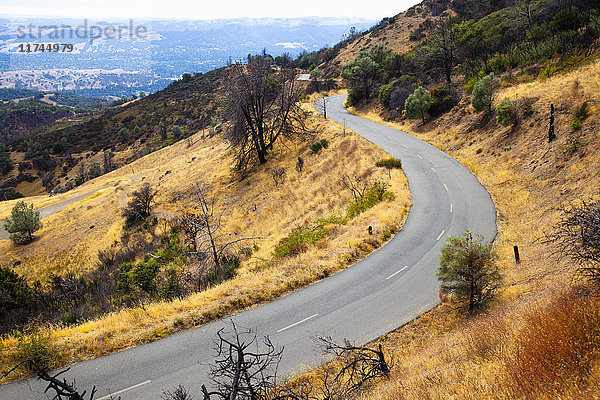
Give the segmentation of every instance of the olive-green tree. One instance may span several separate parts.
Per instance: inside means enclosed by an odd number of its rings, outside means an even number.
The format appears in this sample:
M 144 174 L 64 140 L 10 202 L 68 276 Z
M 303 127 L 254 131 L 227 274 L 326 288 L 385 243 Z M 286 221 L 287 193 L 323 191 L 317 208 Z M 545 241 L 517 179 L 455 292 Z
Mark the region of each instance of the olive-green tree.
M 8 152 L 4 143 L 0 143 L 0 172 L 1 174 L 5 174 L 11 171 L 14 165 L 10 157 L 10 153 Z
M 367 100 L 370 98 L 373 91 L 378 82 L 385 81 L 385 75 L 393 59 L 394 55 L 393 50 L 381 45 L 377 45 L 366 51 L 360 52 L 356 58 L 343 67 L 341 73 L 341 77 L 349 81 L 351 86 L 349 97 L 351 105 L 363 98 Z
M 451 294 L 458 301 L 468 301 L 468 313 L 473 313 L 477 307 L 490 299 L 501 284 L 502 276 L 496 263 L 498 257 L 492 244 L 484 241 L 483 237 L 474 234 L 467 230 L 461 237 L 449 237 L 441 252 L 440 265 L 437 273 L 438 279 L 442 282 L 441 287 L 442 292 Z
M 492 84 L 493 74 L 489 74 L 476 82 L 473 87 L 471 102 L 474 108 L 478 111 L 482 111 L 486 109 L 491 112 L 492 96 Z
M 512 124 L 516 124 L 518 113 L 517 115 L 517 110 L 515 105 L 509 98 L 505 98 L 497 105 L 497 122 L 506 127 Z
M 12 209 L 10 218 L 5 223 L 5 228 L 8 233 L 10 233 L 10 239 L 17 244 L 25 244 L 31 242 L 33 239 L 33 233 L 41 228 L 42 226 L 40 219 L 39 211 L 33 209 L 33 204 L 28 205 L 24 202 L 20 200 Z
M 414 119 L 421 118 L 424 125 L 425 123 L 425 114 L 430 108 L 432 103 L 432 99 L 431 95 L 428 90 L 421 86 L 420 86 L 405 100 L 405 110 L 407 118 Z

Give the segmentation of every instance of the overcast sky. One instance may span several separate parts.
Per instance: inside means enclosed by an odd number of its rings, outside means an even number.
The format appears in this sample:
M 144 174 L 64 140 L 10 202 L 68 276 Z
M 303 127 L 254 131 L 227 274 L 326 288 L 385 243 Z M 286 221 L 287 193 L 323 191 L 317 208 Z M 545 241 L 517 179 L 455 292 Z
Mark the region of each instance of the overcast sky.
M 143 17 L 162 18 L 205 19 L 245 17 L 288 17 L 321 16 L 333 17 L 348 16 L 375 19 L 392 16 L 409 8 L 423 0 L 372 0 L 368 1 L 312 0 L 297 1 L 283 0 L 257 0 L 253 1 L 229 0 L 172 0 L 164 1 L 130 0 L 0 0 L 0 15 L 13 15 L 37 17 L 42 16 L 56 16 L 94 19 L 115 17 L 124 18 L 139 18 Z

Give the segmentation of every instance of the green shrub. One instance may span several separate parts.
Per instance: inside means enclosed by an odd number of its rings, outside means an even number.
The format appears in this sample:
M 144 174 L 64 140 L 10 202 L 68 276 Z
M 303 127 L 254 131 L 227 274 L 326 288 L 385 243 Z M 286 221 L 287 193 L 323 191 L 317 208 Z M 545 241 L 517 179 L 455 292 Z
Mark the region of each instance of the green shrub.
M 376 162 L 376 166 L 382 168 L 386 168 L 387 172 L 391 180 L 391 170 L 394 169 L 401 169 L 402 167 L 402 163 L 401 159 L 393 157 L 389 157 L 391 158 L 385 158 L 381 159 Z
M 221 267 L 223 271 L 223 280 L 228 280 L 234 278 L 237 272 L 237 270 L 241 264 L 240 258 L 234 255 L 226 255 L 221 258 Z
M 384 200 L 393 200 L 395 197 L 392 192 L 387 191 L 387 185 L 380 181 L 375 181 L 365 190 L 362 196 L 359 196 L 353 199 L 348 206 L 347 211 L 347 218 L 351 219 L 369 209 Z
M 33 297 L 31 288 L 28 285 L 25 279 L 8 267 L 4 267 L 0 265 L 0 315 L 10 312 L 25 309 L 33 304 Z
M 516 122 L 517 116 L 516 108 L 513 102 L 509 98 L 505 98 L 497 105 L 497 122 L 506 127 Z
M 474 108 L 478 111 L 482 111 L 486 109 L 491 110 L 492 90 L 492 82 L 493 74 L 489 74 L 476 82 L 474 85 L 472 95 L 471 102 Z
M 102 172 L 101 167 L 99 163 L 91 163 L 93 164 L 89 167 L 88 172 L 89 179 L 93 179 L 97 177 L 102 175 Z
M 540 79 L 544 79 L 552 77 L 557 71 L 557 67 L 553 65 L 546 65 L 541 71 L 538 75 Z
M 313 244 L 324 238 L 328 235 L 328 231 L 321 223 L 313 227 L 302 227 L 294 229 L 286 238 L 282 239 L 276 247 L 273 253 L 273 257 L 280 258 L 290 255 L 298 254 L 307 250 L 308 248 L 308 244 Z
M 31 242 L 33 239 L 33 233 L 41 228 L 42 224 L 38 210 L 34 210 L 32 203 L 28 205 L 24 202 L 20 200 L 12 209 L 10 218 L 5 223 L 5 228 L 8 233 L 10 233 L 10 239 L 17 244 L 25 244 Z
M 182 289 L 180 285 L 176 270 L 172 267 L 169 267 L 164 270 L 164 282 L 160 288 L 160 297 L 163 299 L 169 300 L 173 299 L 182 295 Z
M 446 112 L 451 110 L 457 103 L 457 102 L 450 88 L 444 84 L 441 84 L 430 90 L 432 97 L 432 102 L 428 112 L 432 115 L 439 115 Z
M 383 105 L 387 108 L 389 108 L 390 104 L 390 100 L 391 94 L 394 88 L 392 84 L 386 84 L 381 87 L 379 93 L 379 99 L 382 104 Z
M 589 110 L 589 103 L 585 100 L 575 111 L 571 125 L 571 129 L 573 132 L 577 131 L 581 129 L 582 123 L 589 115 L 590 111 Z
M 121 142 L 122 143 L 126 143 L 129 139 L 130 133 L 128 128 L 124 127 L 120 129 L 118 133 L 119 139 Z
M 180 139 L 183 135 L 183 131 L 181 127 L 177 125 L 174 125 L 171 129 L 170 133 L 172 138 L 176 140 Z
M 493 245 L 484 241 L 483 237 L 474 235 L 467 230 L 462 236 L 458 237 L 450 236 L 441 251 L 440 264 L 437 275 L 442 284 L 440 289 L 444 293 L 450 293 L 459 301 L 466 301 L 469 313 L 473 313 L 476 308 L 490 300 L 500 285 L 503 279 L 496 262 L 498 258 Z
M 10 153 L 8 152 L 4 143 L 0 143 L 0 173 L 5 174 L 11 171 L 14 166 L 14 164 L 10 157 Z
M 17 348 L 17 361 L 22 362 L 28 360 L 32 361 L 40 367 L 51 367 L 60 360 L 59 352 L 58 354 L 55 348 L 54 350 L 49 341 L 49 337 L 41 334 L 37 331 L 35 331 L 28 335 L 21 335 L 18 337 Z M 30 372 L 35 372 L 35 369 L 31 365 L 25 364 Z
M 431 95 L 428 90 L 421 86 L 420 86 L 405 100 L 405 107 L 406 117 L 410 119 L 415 119 L 422 118 L 423 125 L 425 122 L 425 114 L 431 106 L 433 101 Z
M 364 90 L 363 90 L 359 88 L 352 88 L 348 90 L 348 95 L 346 101 L 344 105 L 346 107 L 352 107 L 358 105 L 359 103 L 365 96 Z
M 471 94 L 473 90 L 474 86 L 477 82 L 478 81 L 478 77 L 474 76 L 475 77 L 470 78 L 468 82 L 465 84 L 464 88 L 465 92 Z
M 385 158 L 380 160 L 376 162 L 376 166 L 379 167 L 383 167 L 393 169 L 401 169 L 402 167 L 402 163 L 401 159 L 393 157 L 389 157 L 391 158 Z
M 328 142 L 326 139 L 321 139 L 316 141 L 311 145 L 311 149 L 313 153 L 318 153 L 321 149 L 325 149 L 328 148 L 329 143 Z
M 155 292 L 157 288 L 157 284 L 156 279 L 159 272 L 159 262 L 154 258 L 152 258 L 146 262 L 145 262 L 134 265 L 129 272 L 129 278 L 131 283 L 150 294 Z

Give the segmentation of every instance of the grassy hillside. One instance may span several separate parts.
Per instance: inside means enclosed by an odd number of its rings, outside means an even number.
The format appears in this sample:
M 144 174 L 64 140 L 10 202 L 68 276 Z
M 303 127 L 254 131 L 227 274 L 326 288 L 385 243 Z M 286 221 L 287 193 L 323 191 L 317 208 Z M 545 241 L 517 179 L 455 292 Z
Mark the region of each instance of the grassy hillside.
M 32 100 L 4 106 L 11 117 L 3 118 L 4 126 L 12 132 L 18 132 L 22 125 L 31 120 L 22 130 L 25 134 L 5 138 L 16 166 L 11 173 L 0 175 L 0 195 L 11 190 L 28 196 L 49 192 L 57 192 L 69 190 L 89 178 L 88 169 L 96 162 L 100 163 L 101 171 L 105 173 L 190 135 L 200 129 L 213 129 L 219 122 L 216 113 L 224 68 L 201 75 L 189 76 L 174 82 L 165 89 L 149 96 L 122 104 L 119 100 L 107 110 L 96 111 L 92 108 L 75 114 L 71 107 L 59 107 Z M 55 95 L 47 101 L 60 101 L 66 104 L 84 104 L 84 98 L 64 95 Z M 33 113 L 28 109 L 17 115 L 13 108 L 23 109 L 25 105 L 38 108 L 50 116 L 46 117 L 40 112 Z M 172 137 L 171 130 L 176 125 L 182 129 L 182 137 Z M 105 165 L 106 156 L 110 156 L 110 165 Z M 25 181 L 35 185 L 23 185 Z M 4 128 L 0 123 L 0 134 Z M 67 115 L 71 118 L 62 118 Z
M 455 157 L 470 168 L 491 193 L 498 210 L 498 236 L 495 243 L 501 258 L 500 264 L 506 279 L 499 297 L 485 313 L 469 319 L 453 310 L 454 305 L 443 305 L 381 339 L 398 362 L 390 380 L 378 385 L 363 398 L 370 399 L 404 398 L 408 399 L 439 398 L 479 399 L 484 398 L 597 398 L 600 358 L 598 299 L 579 286 L 582 282 L 572 279 L 577 265 L 558 257 L 552 244 L 544 242 L 545 237 L 561 217 L 561 208 L 598 197 L 600 158 L 600 120 L 596 100 L 600 79 L 600 61 L 596 58 L 568 72 L 519 84 L 503 84 L 494 94 L 494 106 L 504 97 L 513 98 L 519 111 L 519 123 L 503 128 L 492 115 L 475 111 L 466 98 L 450 112 L 423 125 L 406 121 L 398 123 L 386 122 L 430 142 Z M 552 103 L 556 108 L 556 140 L 548 144 L 549 111 Z M 589 115 L 576 130 L 573 125 L 574 115 L 585 101 L 590 105 Z M 360 114 L 383 122 L 380 116 L 385 111 L 367 108 L 353 110 Z M 513 245 L 519 245 L 522 261 L 514 263 Z
M 223 221 L 224 231 L 254 238 L 237 250 L 242 261 L 233 278 L 202 291 L 171 300 L 145 302 L 142 307 L 138 305 L 114 307 L 108 314 L 95 314 L 93 309 L 72 308 L 77 316 L 57 314 L 52 324 L 40 324 L 36 332 L 46 336 L 58 356 L 52 360 L 55 366 L 105 354 L 152 340 L 223 316 L 230 312 L 270 300 L 343 269 L 381 245 L 400 229 L 410 206 L 407 182 L 400 171 L 393 171 L 390 178 L 386 171 L 375 167 L 375 162 L 385 156 L 383 150 L 323 119 L 313 112 L 309 122 L 315 134 L 302 140 L 287 142 L 277 146 L 270 160 L 241 182 L 231 171 L 233 152 L 220 136 L 209 137 L 200 132 L 185 140 L 141 158 L 124 167 L 82 185 L 74 193 L 82 193 L 84 198 L 46 219 L 38 239 L 25 247 L 18 247 L 7 241 L 0 241 L 0 263 L 11 266 L 16 259 L 22 262 L 12 268 L 30 282 L 39 280 L 44 287 L 50 285 L 48 278 L 57 276 L 67 279 L 71 276 L 89 279 L 98 273 L 109 273 L 98 263 L 98 251 L 125 246 L 123 236 L 135 237 L 140 234 L 151 242 L 158 241 L 167 234 L 168 224 L 185 204 L 194 201 L 193 185 L 203 181 L 211 192 L 230 204 Z M 387 183 L 393 196 L 354 218 L 346 218 L 351 194 L 339 182 L 344 173 Z M 130 233 L 124 232 L 121 211 L 131 193 L 144 182 L 158 190 L 155 212 L 157 223 Z M 5 335 L 2 340 L 2 370 L 14 364 L 22 347 L 17 336 Z M 282 256 L 281 245 L 299 230 L 319 232 L 316 242 L 301 243 Z M 52 198 L 42 196 L 32 199 L 37 206 L 57 204 L 72 195 L 68 193 Z M 197 267 L 194 261 L 174 261 L 170 264 L 182 274 Z M 310 147 L 316 139 L 329 141 L 327 148 L 314 153 Z M 7 216 L 14 201 L 0 203 L 0 218 Z M 283 181 L 273 179 L 273 171 L 285 169 Z M 298 156 L 304 160 L 303 168 L 297 168 Z M 307 110 L 312 110 L 312 103 L 306 103 Z M 370 225 L 374 234 L 367 233 Z
M 453 16 L 457 16 L 464 19 L 479 18 L 512 4 L 507 0 L 425 0 L 404 12 L 388 18 L 384 18 L 381 22 L 365 32 L 358 32 L 330 49 L 323 49 L 316 53 L 314 58 L 317 64 L 322 63 L 319 67 L 330 77 L 338 77 L 342 67 L 355 58 L 360 52 L 378 45 L 382 45 L 400 54 L 405 54 L 409 53 L 419 46 L 431 31 L 437 20 Z

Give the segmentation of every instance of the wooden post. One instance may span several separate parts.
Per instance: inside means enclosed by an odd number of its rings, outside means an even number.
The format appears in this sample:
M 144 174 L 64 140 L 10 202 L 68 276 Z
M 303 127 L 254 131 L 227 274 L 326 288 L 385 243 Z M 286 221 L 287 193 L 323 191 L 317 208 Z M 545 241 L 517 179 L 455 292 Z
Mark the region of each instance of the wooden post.
M 518 246 L 515 245 L 514 248 L 515 259 L 516 263 L 520 263 L 520 256 Z
M 556 136 L 554 132 L 554 124 L 555 118 L 554 113 L 555 111 L 554 104 L 551 104 L 550 118 L 549 137 L 549 143 L 551 143 L 555 138 L 556 140 Z

